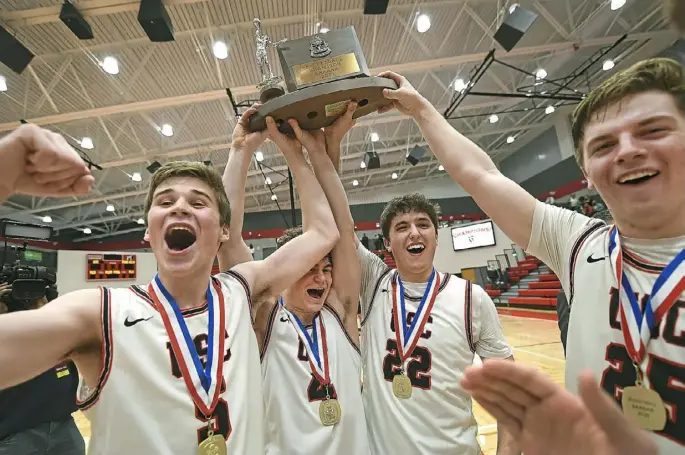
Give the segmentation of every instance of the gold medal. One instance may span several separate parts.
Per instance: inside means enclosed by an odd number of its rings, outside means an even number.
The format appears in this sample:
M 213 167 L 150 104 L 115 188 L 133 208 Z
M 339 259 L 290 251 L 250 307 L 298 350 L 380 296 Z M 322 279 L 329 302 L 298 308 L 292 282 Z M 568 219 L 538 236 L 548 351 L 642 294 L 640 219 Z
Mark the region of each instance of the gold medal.
M 210 422 L 208 429 L 208 435 L 206 439 L 201 442 L 198 448 L 198 455 L 227 455 L 226 441 L 223 436 L 219 434 L 216 434 L 215 435 Z
M 642 384 L 624 388 L 622 398 L 622 406 L 624 414 L 642 428 L 646 430 L 655 431 L 660 431 L 664 429 L 667 419 L 667 412 L 663 401 L 657 392 L 646 388 Z
M 403 373 L 394 376 L 392 384 L 393 384 L 393 392 L 396 397 L 402 399 L 409 399 L 412 395 L 412 386 L 409 377 Z
M 335 425 L 339 423 L 341 419 L 341 408 L 337 399 L 326 399 L 321 402 L 319 409 L 319 414 L 321 422 L 324 426 L 331 426 Z

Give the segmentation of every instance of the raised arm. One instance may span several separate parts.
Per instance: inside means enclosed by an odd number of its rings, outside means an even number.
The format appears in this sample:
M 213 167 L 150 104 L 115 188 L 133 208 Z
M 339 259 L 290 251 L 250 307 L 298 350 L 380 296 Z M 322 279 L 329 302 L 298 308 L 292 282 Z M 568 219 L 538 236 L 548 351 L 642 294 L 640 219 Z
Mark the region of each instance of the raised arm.
M 453 128 L 435 108 L 413 88 L 403 76 L 390 72 L 384 72 L 381 76 L 389 77 L 397 82 L 399 89 L 390 91 L 386 90 L 385 96 L 395 102 L 393 107 L 414 118 L 434 154 L 452 178 L 471 195 L 480 208 L 515 242 L 526 250 L 533 225 L 533 219 L 536 203 L 536 199 L 521 187 L 501 173 L 486 152 Z
M 94 179 L 85 163 L 62 136 L 31 124 L 21 126 L 0 140 L 0 203 L 15 193 L 28 195 L 60 197 L 87 194 Z
M 340 239 L 332 250 L 333 262 L 333 289 L 335 296 L 330 302 L 343 320 L 347 331 L 354 339 L 358 341 L 357 312 L 359 301 L 361 274 L 361 266 L 356 244 L 357 240 L 354 229 L 354 224 L 343 185 L 333 164 L 327 153 L 339 156 L 340 152 L 340 141 L 354 124 L 353 115 L 357 103 L 350 103 L 345 114 L 336 120 L 333 125 L 325 129 L 324 133 L 326 146 L 325 150 L 303 143 L 309 153 L 309 157 L 315 174 L 323 189 L 329 203 L 340 235 Z
M 77 354 L 82 354 L 90 352 L 97 353 L 101 352 L 102 336 L 100 329 L 100 290 L 92 289 L 64 294 L 38 310 L 22 311 L 0 315 L 0 390 L 23 382 L 37 375 Z
M 229 154 L 229 158 L 223 174 L 223 182 L 231 208 L 231 222 L 229 232 L 229 240 L 221 245 L 217 254 L 220 270 L 225 271 L 238 264 L 251 261 L 253 258 L 249 248 L 244 241 L 242 237 L 244 214 L 245 187 L 247 182 L 247 176 L 251 160 L 254 153 L 264 142 L 268 135 L 267 131 L 249 133 L 248 126 L 250 117 L 256 112 L 259 105 L 255 104 L 242 115 L 234 129 L 232 145 Z
M 299 140 L 290 138 L 278 131 L 273 118 L 267 117 L 267 127 L 271 138 L 278 146 L 284 155 L 293 175 L 298 190 L 302 212 L 309 215 L 306 229 L 301 236 L 285 244 L 266 259 L 237 265 L 234 269 L 246 278 L 252 291 L 253 301 L 258 301 L 267 296 L 276 296 L 300 278 L 328 253 L 332 250 L 339 237 L 330 207 L 321 187 L 303 156 L 301 141 L 318 143 L 319 148 L 325 147 L 322 133 L 311 133 L 301 131 L 295 120 L 289 120 Z M 314 135 L 316 139 L 307 136 Z

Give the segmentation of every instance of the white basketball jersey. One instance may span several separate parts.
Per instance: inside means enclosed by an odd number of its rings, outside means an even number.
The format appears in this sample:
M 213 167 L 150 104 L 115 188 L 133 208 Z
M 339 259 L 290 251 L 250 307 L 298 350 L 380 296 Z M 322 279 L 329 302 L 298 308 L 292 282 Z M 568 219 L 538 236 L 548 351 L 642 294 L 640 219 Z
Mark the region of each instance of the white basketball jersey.
M 326 397 L 326 390 L 312 373 L 307 352 L 285 310 L 277 302 L 270 313 L 262 356 L 262 373 L 266 411 L 267 455 L 367 455 L 369 451 L 366 424 L 361 395 L 361 361 L 359 351 L 345 331 L 337 313 L 326 305 L 321 310 L 326 336 L 330 376 L 332 385 L 329 389 L 329 396 L 338 400 L 342 410 L 341 421 L 333 426 L 323 426 L 319 416 L 319 406 Z
M 608 253 L 610 227 L 573 213 L 556 208 L 537 208 L 535 213 L 537 227 L 533 230 L 538 240 L 531 239 L 531 252 L 547 262 L 559 274 L 571 308 L 567 340 L 566 387 L 571 393 L 578 393 L 578 377 L 582 370 L 591 369 L 604 389 L 620 404 L 624 387 L 635 386 L 636 375 L 621 329 L 620 306 L 615 277 Z M 644 375 L 644 384 L 659 393 L 667 408 L 668 419 L 664 431 L 652 433 L 663 454 L 685 453 L 685 294 L 684 292 L 653 331 L 641 369 Z M 643 241 L 623 238 L 623 269 L 641 305 L 645 305 L 656 279 L 664 268 L 685 246 L 685 237 L 675 239 Z
M 477 438 L 477 424 L 472 412 L 472 401 L 469 394 L 459 386 L 465 369 L 473 363 L 475 351 L 485 358 L 508 358 L 512 353 L 503 337 L 494 306 L 482 289 L 450 274 L 440 274 L 439 292 L 418 342 L 405 366 L 412 388 L 412 396 L 407 399 L 397 398 L 393 392 L 393 378 L 401 368 L 392 313 L 392 283 L 398 272 L 388 269 L 376 282 L 369 306 L 365 305 L 365 315 L 362 325 L 362 345 L 364 370 L 363 395 L 372 455 L 391 455 L 399 453 L 422 455 L 472 455 L 481 454 Z M 404 283 L 407 325 L 411 324 L 426 286 Z M 492 313 L 496 328 L 490 333 Z M 474 292 L 479 293 L 478 299 L 471 299 Z
M 196 407 L 186 386 L 160 314 L 145 287 L 134 286 L 130 288 L 102 289 L 103 365 L 98 384 L 90 389 L 81 381 L 78 405 L 91 421 L 91 436 L 89 450 L 90 455 L 119 454 L 157 454 L 196 455 L 200 443 L 208 436 L 208 421 Z M 224 301 L 226 326 L 221 397 L 211 419 L 214 433 L 225 436 L 228 454 L 264 454 L 263 421 L 263 399 L 260 387 L 255 386 L 261 380 L 258 348 L 250 317 L 250 296 L 245 280 L 233 271 L 215 276 L 220 283 Z M 202 362 L 206 362 L 208 323 L 207 303 L 199 307 L 181 311 Z

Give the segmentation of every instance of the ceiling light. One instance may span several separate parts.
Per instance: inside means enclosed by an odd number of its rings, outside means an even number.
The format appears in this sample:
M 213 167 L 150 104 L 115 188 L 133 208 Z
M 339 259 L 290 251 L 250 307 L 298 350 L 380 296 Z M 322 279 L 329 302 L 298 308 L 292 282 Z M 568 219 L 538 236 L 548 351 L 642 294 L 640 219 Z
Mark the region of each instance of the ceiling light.
M 138 182 L 142 181 L 142 177 L 140 173 L 136 172 L 131 175 L 131 177 L 132 181 L 137 182 Z
M 362 169 L 366 168 L 366 164 L 363 160 L 360 164 L 360 166 Z
M 91 234 L 92 232 L 90 228 L 87 227 L 83 229 L 83 233 L 86 234 Z
M 222 60 L 227 58 L 228 56 L 228 48 L 225 42 L 221 41 L 215 41 L 213 45 L 213 53 L 216 58 Z
M 379 141 L 379 137 L 378 133 L 374 132 L 372 132 L 370 136 L 370 140 L 373 142 L 377 142 Z
M 117 75 L 119 72 L 119 65 L 117 59 L 110 56 L 106 56 L 102 62 L 101 65 L 104 71 L 112 75 Z
M 429 17 L 425 14 L 419 14 L 416 21 L 416 26 L 417 30 L 419 33 L 423 33 L 429 30 L 431 26 L 431 22 Z
M 136 222 L 140 225 L 144 225 L 145 223 L 144 219 L 142 218 L 138 218 Z
M 81 147 L 85 149 L 93 149 L 94 147 L 94 145 L 92 139 L 89 137 L 84 137 L 80 142 Z
M 328 31 L 329 33 L 329 28 L 326 27 L 322 27 L 319 32 L 323 34 L 327 33 Z
M 602 67 L 604 71 L 608 71 L 614 68 L 615 64 L 613 61 L 614 60 L 607 60 L 603 63 L 603 67 Z
M 173 130 L 172 126 L 168 124 L 163 124 L 160 130 L 161 134 L 167 137 L 169 137 L 173 136 Z
M 0 76 L 0 92 L 4 92 L 8 90 L 7 84 L 6 82 L 6 78 L 2 76 Z
M 396 179 L 398 178 L 398 174 L 396 173 L 392 173 L 391 177 L 392 179 Z
M 358 186 L 359 183 L 358 180 L 354 179 L 356 180 L 353 180 L 352 184 L 354 185 L 352 186 Z
M 271 199 L 272 201 L 276 201 L 277 200 L 277 196 L 276 194 L 272 194 Z
M 518 3 L 513 3 L 509 8 L 509 13 L 512 14 L 513 14 L 516 9 L 520 6 Z
M 611 0 L 610 7 L 612 11 L 614 11 L 619 9 L 625 5 L 626 1 L 627 0 Z
M 550 105 L 551 106 L 547 106 L 546 110 L 545 108 L 545 113 L 547 114 L 551 114 L 555 112 L 555 107 Z
M 506 141 L 509 144 L 513 143 L 515 141 L 515 137 L 513 136 L 509 136 Z
M 540 154 L 536 157 L 541 160 L 546 158 L 546 155 L 544 154 Z
M 489 118 L 489 122 L 492 124 L 496 123 L 500 120 L 499 119 L 498 115 L 494 114 L 492 114 Z
M 255 156 L 256 160 L 259 162 L 263 161 L 264 157 L 263 152 L 261 151 L 256 151 Z
M 272 179 L 271 181 L 270 177 L 266 177 L 265 181 L 265 185 L 271 185 L 272 183 Z
M 42 220 L 45 223 L 50 223 L 52 222 L 52 218 L 48 215 L 47 215 L 43 217 Z
M 115 211 L 115 207 L 112 205 L 110 204 L 106 206 L 106 211 L 110 212 L 114 212 Z
M 440 171 L 444 171 L 444 167 L 441 163 L 438 167 L 439 172 Z
M 535 74 L 536 79 L 544 79 L 546 78 L 548 74 L 545 69 L 540 68 L 540 69 L 537 70 Z
M 454 83 L 454 87 L 455 91 L 460 92 L 461 92 L 466 88 L 466 84 L 464 80 L 462 78 L 458 78 Z

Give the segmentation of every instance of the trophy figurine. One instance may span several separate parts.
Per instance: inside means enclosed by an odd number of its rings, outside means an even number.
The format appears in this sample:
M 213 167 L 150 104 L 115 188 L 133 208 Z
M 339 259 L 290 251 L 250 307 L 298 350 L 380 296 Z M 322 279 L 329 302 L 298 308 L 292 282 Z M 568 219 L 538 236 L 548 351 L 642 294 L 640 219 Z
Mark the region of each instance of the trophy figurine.
M 382 94 L 384 89 L 397 89 L 395 82 L 390 79 L 371 76 L 355 30 L 352 26 L 293 40 L 284 39 L 274 43 L 262 32 L 260 19 L 255 18 L 253 22 L 256 28 L 255 37 L 257 47 L 256 58 L 262 80 L 257 86 L 262 104 L 250 119 L 250 131 L 262 131 L 266 126 L 266 116 L 272 116 L 283 133 L 291 134 L 292 130 L 286 119 L 295 118 L 304 130 L 313 130 L 328 126 L 346 111 L 348 104 L 353 101 L 357 103 L 354 118 L 364 116 L 390 104 Z M 267 55 L 268 46 L 276 47 L 284 78 L 274 76 Z M 279 83 L 285 81 L 286 91 Z
M 260 102 L 264 103 L 276 97 L 283 95 L 285 91 L 280 85 L 281 78 L 274 76 L 268 59 L 267 50 L 268 46 L 275 47 L 287 40 L 284 39 L 274 43 L 269 36 L 262 33 L 261 28 L 261 22 L 257 17 L 252 21 L 256 29 L 255 33 L 256 51 L 256 56 L 257 64 L 260 70 L 262 81 L 256 86 L 260 91 Z

